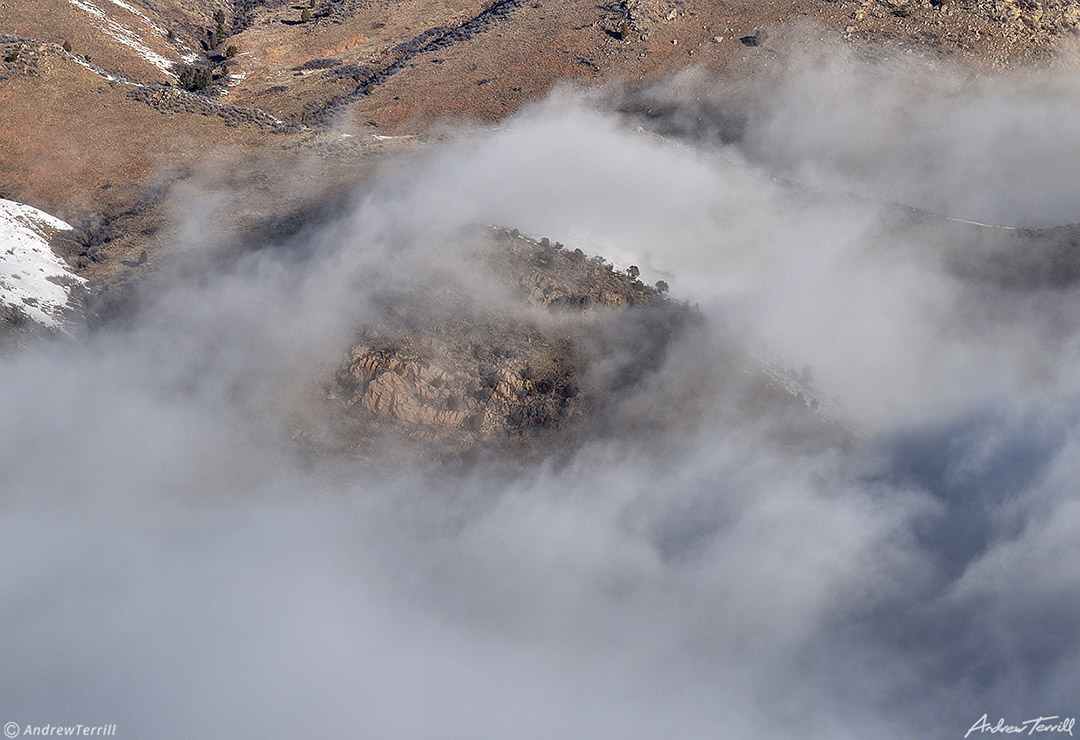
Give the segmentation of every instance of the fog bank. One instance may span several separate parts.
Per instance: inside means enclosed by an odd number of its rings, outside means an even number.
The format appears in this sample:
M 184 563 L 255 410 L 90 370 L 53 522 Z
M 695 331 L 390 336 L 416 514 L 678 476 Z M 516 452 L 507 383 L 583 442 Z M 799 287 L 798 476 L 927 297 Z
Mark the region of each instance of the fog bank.
M 126 322 L 0 355 L 0 634 L 0 719 L 24 724 L 117 723 L 117 737 L 618 738 L 960 738 L 983 713 L 1014 721 L 1079 711 L 1080 512 L 1072 473 L 1080 462 L 1077 392 L 1080 303 L 1074 281 L 992 277 L 968 267 L 1013 246 L 1014 232 L 949 221 L 955 218 L 1018 226 L 1073 224 L 1078 196 L 1075 105 L 1080 80 L 1066 70 L 971 80 L 957 72 L 792 52 L 779 75 L 731 88 L 702 75 L 644 95 L 660 113 L 614 112 L 592 99 L 561 92 L 490 132 L 471 131 L 394 164 L 358 189 L 339 213 L 275 245 L 222 261 L 219 236 L 182 228 L 184 260 L 149 283 Z M 641 267 L 643 280 L 668 280 L 674 298 L 698 304 L 705 324 L 631 394 L 607 400 L 624 427 L 547 461 L 490 460 L 451 473 L 399 444 L 372 461 L 331 460 L 298 447 L 293 425 L 314 379 L 331 371 L 381 297 L 462 270 L 461 226 L 495 223 Z M 741 350 L 810 370 L 857 441 L 847 447 L 784 445 L 770 432 L 787 421 L 731 413 L 742 387 L 724 359 Z M 197 223 L 204 192 L 176 209 Z M 1036 233 L 1024 270 L 1042 261 Z

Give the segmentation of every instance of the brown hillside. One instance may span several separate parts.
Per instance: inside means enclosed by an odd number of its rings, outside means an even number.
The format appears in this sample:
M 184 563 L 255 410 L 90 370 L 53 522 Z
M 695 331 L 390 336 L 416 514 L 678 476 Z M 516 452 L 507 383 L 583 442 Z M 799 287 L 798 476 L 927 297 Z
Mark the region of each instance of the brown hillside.
M 813 37 L 868 50 L 888 48 L 957 59 L 981 68 L 1049 59 L 1055 47 L 1076 35 L 1080 1 L 1032 3 L 1007 0 L 812 0 L 716 3 L 703 0 L 627 0 L 592 5 L 560 0 L 317 0 L 311 3 L 247 2 L 108 0 L 4 0 L 0 35 L 0 194 L 43 208 L 85 226 L 103 261 L 80 265 L 92 278 L 124 273 L 110 257 L 155 248 L 153 208 L 168 184 L 214 167 L 214 155 L 282 165 L 282 159 L 317 160 L 325 178 L 350 177 L 356 163 L 391 144 L 360 135 L 347 142 L 337 132 L 416 135 L 449 118 L 496 122 L 563 82 L 591 87 L 613 82 L 647 81 L 692 66 L 704 66 L 723 76 L 769 66 L 777 56 L 776 39 L 793 36 L 785 28 L 813 29 Z M 194 94 L 180 89 L 176 78 L 147 59 L 178 63 L 186 59 L 213 74 L 213 85 Z M 215 36 L 215 13 L 223 23 Z M 109 223 L 109 233 L 94 231 Z

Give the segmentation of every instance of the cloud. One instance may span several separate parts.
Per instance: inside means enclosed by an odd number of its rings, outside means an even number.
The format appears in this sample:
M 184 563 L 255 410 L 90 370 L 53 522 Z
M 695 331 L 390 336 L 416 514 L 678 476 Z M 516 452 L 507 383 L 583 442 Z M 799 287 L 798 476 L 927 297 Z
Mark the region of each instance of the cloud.
M 695 107 L 678 90 L 651 123 L 564 92 L 490 131 L 469 131 L 391 165 L 332 212 L 268 245 L 231 252 L 244 234 L 186 235 L 185 256 L 148 283 L 126 321 L 0 356 L 0 611 L 3 721 L 43 724 L 116 722 L 119 737 L 312 736 L 510 738 L 837 738 L 960 737 L 984 712 L 1014 720 L 1074 710 L 1079 645 L 1068 615 L 1076 613 L 1078 516 L 1075 500 L 1077 299 L 1072 282 L 1021 278 L 1029 263 L 980 272 L 981 256 L 1008 254 L 1016 234 L 941 218 L 1067 222 L 1071 188 L 1040 121 L 1022 114 L 1023 103 L 1052 114 L 1072 77 L 1052 72 L 971 80 L 956 72 L 824 56 L 788 58 L 782 75 L 732 91 L 718 85 Z M 462 226 L 495 222 L 641 265 L 645 279 L 669 279 L 675 297 L 698 303 L 704 319 L 633 392 L 607 400 L 612 424 L 568 453 L 532 461 L 486 459 L 451 473 L 402 446 L 368 462 L 327 459 L 296 448 L 291 421 L 387 295 L 423 291 L 442 278 L 472 282 Z M 796 368 L 806 364 L 857 436 L 849 445 L 795 444 L 775 433 L 792 420 L 746 398 L 750 358 L 775 356 Z M 1014 148 L 967 179 L 957 174 L 995 141 Z M 175 211 L 195 220 L 220 198 L 196 192 Z M 733 100 L 745 108 L 738 135 L 714 136 Z M 1020 200 L 1006 184 L 1042 182 L 1049 185 Z M 506 308 L 491 291 L 485 311 Z M 1036 255 L 1045 235 L 1027 234 Z

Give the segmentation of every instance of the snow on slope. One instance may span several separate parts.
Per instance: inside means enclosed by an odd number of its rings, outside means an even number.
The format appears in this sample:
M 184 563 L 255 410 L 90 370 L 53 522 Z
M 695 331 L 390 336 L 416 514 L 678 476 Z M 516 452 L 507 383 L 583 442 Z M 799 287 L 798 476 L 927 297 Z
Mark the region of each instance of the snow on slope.
M 55 254 L 49 245 L 50 236 L 59 231 L 73 230 L 70 225 L 38 209 L 12 201 L 0 199 L 0 305 L 10 305 L 34 321 L 48 328 L 59 328 L 64 321 L 65 312 L 71 307 L 72 289 L 77 285 L 85 283 L 84 279 L 75 275 L 61 258 Z
M 146 25 L 163 37 L 168 38 L 168 31 L 153 21 L 138 9 L 122 0 L 110 0 L 116 5 L 139 17 Z M 180 55 L 184 62 L 188 64 L 192 64 L 198 59 L 198 55 L 188 50 L 186 46 L 178 40 L 174 40 L 173 45 L 179 48 Z M 147 59 L 156 65 L 158 63 Z
M 151 50 L 147 45 L 139 32 L 123 25 L 107 15 L 104 11 L 90 0 L 68 0 L 71 4 L 89 14 L 101 22 L 100 29 L 118 42 L 132 49 L 145 60 L 157 67 L 169 76 L 175 78 L 171 70 L 173 62 L 165 57 Z M 146 19 L 146 21 L 155 31 L 164 35 L 164 31 L 160 27 Z M 121 7 L 132 11 L 131 7 L 124 3 L 115 3 Z M 138 16 L 145 18 L 144 15 L 135 11 Z

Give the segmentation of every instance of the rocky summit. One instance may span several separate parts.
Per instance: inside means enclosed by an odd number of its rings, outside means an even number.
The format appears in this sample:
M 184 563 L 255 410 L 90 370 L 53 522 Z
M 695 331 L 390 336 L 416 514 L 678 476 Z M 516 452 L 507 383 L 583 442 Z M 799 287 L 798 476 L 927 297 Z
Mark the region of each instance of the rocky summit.
M 383 296 L 381 317 L 362 331 L 326 394 L 351 419 L 354 431 L 368 423 L 373 431 L 438 442 L 458 449 L 507 444 L 520 447 L 558 432 L 569 433 L 598 421 L 605 411 L 601 400 L 626 391 L 662 363 L 667 348 L 700 318 L 693 309 L 665 297 L 665 286 L 649 287 L 637 279 L 637 266 L 618 271 L 609 263 L 545 238 L 536 241 L 506 229 L 475 229 L 467 235 L 473 245 L 463 266 L 469 277 L 447 275 L 415 292 Z M 488 287 L 483 296 L 472 293 L 477 283 Z

